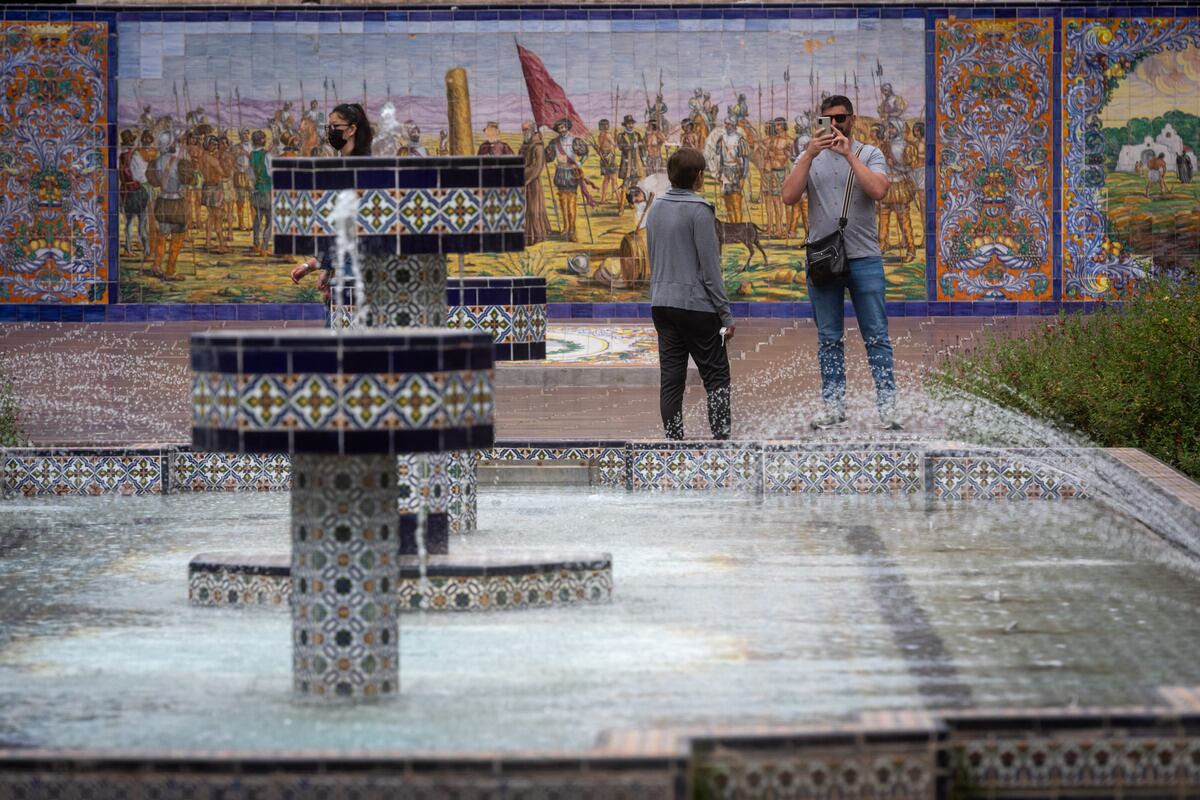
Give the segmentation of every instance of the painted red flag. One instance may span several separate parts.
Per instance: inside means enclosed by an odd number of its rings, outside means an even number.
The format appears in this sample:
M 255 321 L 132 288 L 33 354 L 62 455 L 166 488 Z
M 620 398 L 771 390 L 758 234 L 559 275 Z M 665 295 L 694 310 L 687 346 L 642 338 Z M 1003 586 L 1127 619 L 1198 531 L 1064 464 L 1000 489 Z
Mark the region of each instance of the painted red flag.
M 518 44 L 516 45 L 535 120 L 538 125 L 552 128 L 555 122 L 565 117 L 572 121 L 572 134 L 586 138 L 590 136 L 590 131 L 573 107 L 562 88 L 550 75 L 542 61 L 535 53 Z

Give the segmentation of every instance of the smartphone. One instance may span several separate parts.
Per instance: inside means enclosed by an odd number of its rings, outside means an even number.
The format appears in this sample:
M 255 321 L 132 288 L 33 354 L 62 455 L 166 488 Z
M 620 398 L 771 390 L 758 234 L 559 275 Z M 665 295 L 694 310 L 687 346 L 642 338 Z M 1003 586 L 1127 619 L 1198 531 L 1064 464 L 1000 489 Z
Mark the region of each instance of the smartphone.
M 817 117 L 816 127 L 814 131 L 814 136 L 822 136 L 827 135 L 832 131 L 831 117 L 824 115 L 822 115 Z

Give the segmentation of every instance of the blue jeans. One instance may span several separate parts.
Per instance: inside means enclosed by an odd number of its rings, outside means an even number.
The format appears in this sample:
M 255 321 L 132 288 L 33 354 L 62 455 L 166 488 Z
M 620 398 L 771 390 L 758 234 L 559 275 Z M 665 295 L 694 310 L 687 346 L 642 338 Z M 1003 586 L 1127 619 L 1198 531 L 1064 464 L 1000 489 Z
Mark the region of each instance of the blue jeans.
M 847 279 L 822 287 L 816 287 L 809 280 L 808 289 L 818 333 L 818 355 L 822 386 L 822 400 L 840 408 L 845 407 L 844 294 L 848 288 L 865 346 L 870 370 L 875 384 L 877 405 L 881 408 L 893 404 L 896 393 L 893 365 L 893 350 L 889 338 L 885 302 L 885 282 L 882 259 L 877 256 L 848 259 L 850 273 Z

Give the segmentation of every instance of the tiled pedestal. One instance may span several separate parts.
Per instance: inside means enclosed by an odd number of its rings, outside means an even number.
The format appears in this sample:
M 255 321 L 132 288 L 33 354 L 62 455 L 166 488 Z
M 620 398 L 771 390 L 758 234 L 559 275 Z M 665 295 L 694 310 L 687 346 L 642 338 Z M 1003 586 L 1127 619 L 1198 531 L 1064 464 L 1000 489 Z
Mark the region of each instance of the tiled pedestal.
M 491 334 L 496 344 L 496 361 L 519 361 L 544 359 L 546 354 L 546 280 L 540 277 L 523 276 L 519 277 L 478 277 L 449 279 L 447 294 L 449 309 L 448 326 L 455 329 L 482 330 Z
M 298 692 L 331 699 L 378 698 L 398 689 L 397 567 L 402 533 L 397 457 L 492 445 L 492 341 L 484 335 L 425 328 L 383 331 L 213 332 L 192 336 L 193 444 L 197 449 L 239 453 L 288 453 L 292 459 L 292 545 L 290 595 L 293 620 L 294 685 Z M 258 571 L 260 583 L 270 571 Z

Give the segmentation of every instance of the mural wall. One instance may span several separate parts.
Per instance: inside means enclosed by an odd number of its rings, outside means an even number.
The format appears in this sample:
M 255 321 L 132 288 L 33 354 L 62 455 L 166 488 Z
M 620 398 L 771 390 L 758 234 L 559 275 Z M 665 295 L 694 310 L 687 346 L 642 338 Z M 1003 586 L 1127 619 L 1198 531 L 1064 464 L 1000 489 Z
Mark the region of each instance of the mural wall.
M 925 298 L 923 229 L 924 19 L 748 19 L 740 15 L 684 18 L 674 12 L 657 19 L 544 19 L 534 13 L 443 24 L 431 20 L 118 22 L 121 159 L 151 159 L 156 135 L 166 130 L 184 139 L 189 161 L 198 166 L 186 191 L 188 235 L 173 272 L 152 257 L 155 220 L 122 195 L 121 296 L 128 302 L 296 302 L 316 299 L 312 287 L 291 285 L 286 260 L 265 256 L 252 234 L 252 136 L 263 130 L 267 153 L 319 154 L 327 114 L 338 102 L 361 102 L 378 129 L 375 153 L 414 156 L 447 151 L 444 75 L 451 68 L 464 68 L 469 76 L 473 126 L 479 151 L 527 154 L 533 232 L 523 255 L 467 257 L 465 271 L 471 275 L 538 274 L 548 278 L 550 301 L 647 301 L 644 233 L 637 233 L 647 198 L 666 189 L 666 158 L 686 144 L 705 151 L 710 164 L 707 192 L 721 220 L 738 226 L 723 253 L 727 287 L 739 300 L 804 300 L 801 242 L 807 231 L 805 209 L 786 210 L 778 198 L 782 176 L 808 137 L 821 97 L 843 93 L 857 104 L 860 137 L 885 149 L 895 182 L 880 215 L 891 299 Z
M 801 243 L 808 232 L 806 208 L 781 205 L 778 184 L 810 132 L 821 97 L 844 93 L 859 111 L 855 137 L 884 151 L 891 181 L 878 217 L 892 309 L 903 313 L 972 313 L 1056 311 L 1060 304 L 1113 298 L 1151 272 L 1196 273 L 1200 256 L 1200 192 L 1194 179 L 1200 147 L 1200 20 L 1194 7 L 1177 8 L 1173 17 L 1071 16 L 994 8 L 886 7 L 846 9 L 709 7 L 640 9 L 278 10 L 4 11 L 0 57 L 5 97 L 0 124 L 0 319 L 35 318 L 13 311 L 78 307 L 113 317 L 114 303 L 197 310 L 219 319 L 228 307 L 277 318 L 320 302 L 314 281 L 291 281 L 294 258 L 273 255 L 261 156 L 321 154 L 327 116 L 338 102 L 362 102 L 376 127 L 376 153 L 409 157 L 448 152 L 445 73 L 459 67 L 468 73 L 475 152 L 519 153 L 527 157 L 528 247 L 522 254 L 468 256 L 450 269 L 470 275 L 542 275 L 553 303 L 643 303 L 648 300 L 643 221 L 647 201 L 666 189 L 665 158 L 681 145 L 704 150 L 710 169 L 705 190 L 727 235 L 722 257 L 727 290 L 754 312 L 806 300 Z M 179 181 L 180 204 L 156 214 L 165 172 Z

